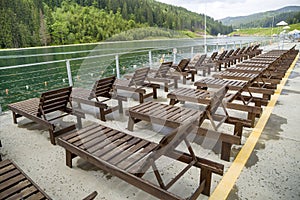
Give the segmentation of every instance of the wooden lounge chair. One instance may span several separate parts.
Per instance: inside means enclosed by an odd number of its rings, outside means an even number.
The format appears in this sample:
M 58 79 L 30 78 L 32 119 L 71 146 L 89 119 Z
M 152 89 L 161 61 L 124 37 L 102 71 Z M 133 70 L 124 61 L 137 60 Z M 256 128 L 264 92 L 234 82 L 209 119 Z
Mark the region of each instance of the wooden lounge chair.
M 55 125 L 54 120 L 64 117 L 71 114 L 77 116 L 77 122 L 80 129 L 81 125 L 81 118 L 85 118 L 84 113 L 73 109 L 70 96 L 72 91 L 72 87 L 62 88 L 42 93 L 40 98 L 34 98 L 19 102 L 14 103 L 7 106 L 12 111 L 13 117 L 13 122 L 17 125 L 17 118 L 24 116 L 25 117 L 41 125 L 49 130 L 50 138 L 51 143 L 55 145 L 55 137 L 59 135 L 67 132 L 76 128 L 75 125 L 73 125 L 57 130 Z
M 235 60 L 237 55 L 240 50 L 240 48 L 237 48 L 232 54 L 230 57 L 226 58 L 226 60 L 228 67 L 229 67 L 234 64 L 235 64 L 234 61 Z
M 236 55 L 231 56 L 230 60 L 232 64 L 236 64 L 237 62 L 241 62 L 242 60 L 243 53 L 246 49 L 245 45 L 244 47 L 241 48 L 236 54 Z
M 216 91 L 219 95 L 214 95 L 215 91 L 210 91 L 198 89 L 186 88 L 181 88 L 171 92 L 167 96 L 170 100 L 170 105 L 174 105 L 179 102 L 183 103 L 188 102 L 199 104 L 208 104 L 212 101 L 216 101 L 216 100 L 220 101 L 220 106 L 223 110 L 223 114 L 216 114 L 215 112 L 216 108 L 207 113 L 207 116 L 210 121 L 214 131 L 218 131 L 218 128 L 224 123 L 230 124 L 234 125 L 234 130 L 232 135 L 228 134 L 222 133 L 222 135 L 226 135 L 229 139 L 231 135 L 232 136 L 236 136 L 240 138 L 236 143 L 232 143 L 234 140 L 230 142 L 223 142 L 221 154 L 221 158 L 229 162 L 231 145 L 234 144 L 240 144 L 241 140 L 242 133 L 243 127 L 253 127 L 251 120 L 247 119 L 243 119 L 239 117 L 234 117 L 228 114 L 227 109 L 227 102 L 226 98 L 227 94 L 227 89 L 224 91 L 226 94 L 220 94 L 220 90 L 222 90 L 222 88 Z M 210 98 L 213 96 L 215 96 L 215 99 Z M 225 83 L 225 86 L 221 86 L 228 88 Z M 237 108 L 241 107 L 240 104 Z M 224 144 L 227 147 L 223 147 Z
M 34 183 L 32 179 L 24 173 L 22 169 L 17 166 L 13 161 L 7 160 L 5 160 L 0 162 L 0 199 L 52 199 L 35 183 Z M 90 200 L 94 199 L 97 195 L 97 191 L 95 191 L 89 195 L 82 200 Z
M 197 157 L 194 152 L 188 138 L 192 131 L 195 118 L 192 118 L 183 125 L 179 127 L 162 138 L 158 144 L 144 139 L 127 134 L 121 131 L 100 125 L 94 124 L 77 131 L 64 136 L 58 139 L 58 144 L 66 149 L 66 165 L 72 168 L 72 159 L 78 156 L 93 164 L 101 169 L 154 196 L 161 199 L 185 199 L 180 194 L 171 192 L 169 189 L 176 184 L 179 178 L 185 179 L 184 175 L 188 173 L 190 168 L 200 168 L 199 184 L 189 199 L 196 199 L 201 193 L 206 195 L 210 194 L 212 174 L 222 175 L 224 166 L 215 162 L 210 161 L 206 159 Z M 170 180 L 164 180 L 165 178 L 161 175 L 164 171 L 164 166 L 159 165 L 168 157 L 168 161 L 183 163 L 186 166 Z M 184 143 L 187 145 L 187 150 L 176 150 L 177 146 Z M 154 180 L 149 179 L 152 173 Z M 146 178 L 144 175 L 147 173 Z
M 212 69 L 215 65 L 214 61 L 216 57 L 218 54 L 218 52 L 213 52 L 210 57 L 205 59 L 202 64 L 199 64 L 201 65 L 197 68 L 203 71 L 203 76 L 206 76 L 206 72 L 209 76 L 211 73 L 211 67 Z
M 197 73 L 195 69 L 190 69 L 189 70 L 188 65 L 190 61 L 190 59 L 182 59 L 177 65 L 173 64 L 172 67 L 177 73 L 183 77 L 183 84 L 186 84 L 186 80 L 191 80 L 193 83 L 195 79 L 195 74 Z
M 208 54 L 203 54 L 197 53 L 189 63 L 187 67 L 188 67 L 189 70 L 196 70 L 196 74 L 198 74 L 198 71 L 204 70 L 201 67 L 202 63 L 204 62 L 207 55 Z
M 223 62 L 223 60 L 225 57 L 228 51 L 229 50 L 224 50 L 222 53 L 218 54 L 214 60 L 213 59 L 214 66 L 214 70 L 216 71 L 220 70 L 218 71 L 221 71 L 221 66 Z
M 222 63 L 224 66 L 224 68 L 230 67 L 230 64 L 229 59 L 232 54 L 233 54 L 234 50 L 235 49 L 232 49 L 230 50 L 225 54 L 223 58 L 217 61 L 218 66 L 218 70 L 221 71 Z
M 120 89 L 121 90 L 133 93 L 137 93 L 139 96 L 139 103 L 143 103 L 145 98 L 147 98 L 151 96 L 155 99 L 157 99 L 157 89 L 160 88 L 160 85 L 152 83 L 148 80 L 147 81 L 147 76 L 150 69 L 149 67 L 145 67 L 147 68 L 142 68 L 136 69 L 131 79 L 129 80 L 125 80 L 117 79 L 115 82 L 114 87 L 116 94 L 118 94 Z M 146 88 L 151 88 L 153 92 L 147 93 L 147 92 Z M 120 95 L 118 96 L 122 96 L 124 95 Z
M 110 113 L 115 112 L 113 111 L 119 110 L 119 113 L 123 113 L 123 110 L 122 101 L 126 101 L 126 98 L 119 96 L 115 95 L 113 92 L 113 86 L 115 82 L 116 78 L 115 76 L 111 76 L 106 78 L 100 79 L 96 81 L 92 89 L 90 90 L 82 88 L 73 88 L 72 95 L 72 100 L 78 103 L 79 107 L 81 107 L 81 104 L 85 104 L 97 107 L 99 110 L 100 115 L 99 117 L 102 121 L 106 121 L 106 120 L 105 116 Z M 118 102 L 118 104 L 114 106 L 109 106 L 107 102 L 111 100 L 115 98 Z
M 46 193 L 27 176 L 15 163 L 9 160 L 4 160 L 0 162 L 0 199 L 51 199 Z
M 163 83 L 164 91 L 167 92 L 168 92 L 170 87 L 178 88 L 178 80 L 180 80 L 180 76 L 170 73 L 170 69 L 172 65 L 172 62 L 163 62 L 165 63 L 161 63 L 160 67 L 157 69 L 150 69 L 147 75 L 147 80 L 153 83 Z M 133 75 L 129 74 L 127 74 L 123 76 L 127 79 L 131 79 Z
M 167 92 L 168 92 L 170 87 L 174 86 L 174 88 L 178 88 L 178 81 L 180 78 L 180 76 L 170 73 L 171 65 L 172 67 L 172 62 L 163 62 L 157 70 L 150 70 L 150 72 L 148 74 L 147 79 L 151 82 L 157 83 L 156 82 L 165 84 L 164 85 L 164 91 Z
M 128 130 L 133 131 L 134 124 L 141 121 L 145 121 L 173 128 L 179 127 L 181 125 L 187 120 L 195 116 L 199 116 L 198 126 L 201 133 L 203 133 L 205 129 L 201 129 L 200 127 L 203 121 L 207 118 L 213 121 L 213 117 L 217 116 L 215 113 L 217 109 L 222 103 L 222 102 L 227 90 L 226 85 L 213 94 L 204 94 L 201 101 L 204 102 L 203 109 L 199 110 L 192 109 L 183 107 L 179 107 L 172 105 L 168 105 L 155 102 L 149 102 L 138 105 L 133 107 L 129 109 L 129 113 Z M 240 144 L 240 140 L 242 129 L 240 122 L 236 122 L 235 133 L 230 140 L 231 141 L 223 141 L 224 143 L 233 142 L 236 144 Z M 222 159 L 229 160 L 230 151 L 231 145 L 226 145 L 227 147 L 222 148 Z M 221 122 L 222 120 L 226 120 L 226 118 L 222 116 L 218 116 L 217 120 Z M 222 138 L 223 137 L 227 139 L 229 138 L 228 134 L 223 134 Z M 219 125 L 213 124 L 214 125 L 218 126 Z

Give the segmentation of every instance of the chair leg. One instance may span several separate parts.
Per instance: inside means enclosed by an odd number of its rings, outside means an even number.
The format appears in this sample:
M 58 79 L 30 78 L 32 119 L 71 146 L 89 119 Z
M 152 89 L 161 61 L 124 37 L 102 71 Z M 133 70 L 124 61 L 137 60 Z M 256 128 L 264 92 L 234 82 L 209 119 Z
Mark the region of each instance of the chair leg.
M 164 91 L 167 92 L 168 92 L 168 87 L 169 87 L 168 83 L 164 83 Z
M 12 112 L 13 116 L 13 123 L 16 124 L 17 124 L 17 114 L 14 112 Z
M 174 79 L 174 88 L 177 89 L 178 87 L 178 80 L 176 79 Z
M 222 160 L 228 161 L 230 160 L 230 156 L 231 148 L 232 144 L 228 143 L 222 142 L 221 157 Z
M 118 99 L 118 103 L 119 113 L 123 113 L 123 105 L 122 100 Z
M 54 133 L 54 130 L 51 130 L 50 128 L 49 132 L 51 144 L 56 145 Z
M 74 156 L 73 155 L 70 151 L 66 150 L 66 165 L 71 168 L 72 168 L 72 160 Z
M 128 127 L 126 128 L 130 131 L 133 131 L 134 123 L 134 119 L 129 115 L 128 123 Z
M 210 194 L 211 179 L 212 173 L 211 171 L 205 168 L 201 168 L 200 183 L 202 183 L 205 179 L 205 183 L 204 190 L 203 189 L 202 194 L 209 196 Z
M 144 98 L 143 94 L 139 93 L 139 102 L 142 103 L 144 102 Z
M 155 87 L 153 87 L 153 99 L 157 99 L 157 88 Z
M 242 135 L 243 126 L 242 123 L 238 122 L 236 124 L 235 122 L 234 131 L 234 135 L 241 137 Z
M 186 84 L 186 76 L 183 76 L 183 84 Z
M 80 130 L 82 127 L 82 121 L 81 117 L 77 116 L 77 125 Z
M 106 121 L 104 108 L 99 108 L 100 116 L 100 120 L 102 121 Z

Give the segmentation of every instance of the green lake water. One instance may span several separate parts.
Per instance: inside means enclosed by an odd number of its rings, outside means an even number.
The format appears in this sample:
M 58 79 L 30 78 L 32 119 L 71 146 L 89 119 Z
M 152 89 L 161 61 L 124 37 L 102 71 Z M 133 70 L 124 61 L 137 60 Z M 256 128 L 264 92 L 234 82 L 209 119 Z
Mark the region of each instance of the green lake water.
M 131 72 L 137 67 L 149 66 L 149 51 L 151 51 L 151 57 L 152 67 L 158 65 L 161 57 L 165 54 L 165 61 L 173 61 L 173 55 L 172 53 L 175 47 L 177 52 L 176 58 L 176 62 L 185 57 L 192 57 L 192 53 L 204 52 L 203 39 L 172 39 L 170 40 L 132 41 L 128 42 L 117 42 L 93 44 L 74 45 L 51 47 L 28 48 L 20 49 L 0 50 L 0 104 L 3 110 L 7 110 L 7 104 L 39 96 L 42 92 L 53 89 L 68 86 L 69 84 L 66 67 L 66 60 L 70 58 L 70 63 L 74 87 L 91 87 L 94 81 L 102 77 L 113 75 L 116 73 L 116 54 L 119 57 L 120 75 Z M 225 38 L 207 39 L 207 49 L 209 53 L 221 47 L 234 48 L 243 45 L 247 45 L 255 41 L 259 42 L 263 40 L 268 40 L 268 38 L 262 38 L 232 37 L 230 38 Z M 34 66 L 24 66 L 24 64 L 40 63 Z M 45 65 L 41 63 L 47 62 Z

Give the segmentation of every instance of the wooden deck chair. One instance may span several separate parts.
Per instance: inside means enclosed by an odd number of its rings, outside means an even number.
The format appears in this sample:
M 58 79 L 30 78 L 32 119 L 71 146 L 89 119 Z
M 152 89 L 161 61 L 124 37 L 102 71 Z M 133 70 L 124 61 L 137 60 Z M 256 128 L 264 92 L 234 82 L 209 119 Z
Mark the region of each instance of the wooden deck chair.
M 21 168 L 16 165 L 13 161 L 9 160 L 5 160 L 0 162 L 0 199 L 51 199 L 30 177 L 25 174 Z M 90 200 L 94 199 L 97 195 L 97 191 L 95 191 L 89 195 L 82 200 Z
M 250 51 L 251 53 L 252 46 L 248 46 L 245 50 L 241 55 L 241 57 L 240 62 L 244 60 L 247 60 L 249 57 Z
M 236 62 L 241 62 L 242 61 L 242 57 L 243 53 L 246 49 L 245 45 L 244 47 L 243 47 L 238 51 L 236 55 L 230 57 L 232 58 L 230 59 L 232 64 L 232 65 L 238 63 Z
M 205 58 L 202 64 L 200 64 L 200 66 L 198 68 L 203 71 L 202 75 L 205 76 L 206 76 L 206 74 L 210 75 L 211 73 L 211 67 L 212 69 L 215 65 L 214 61 L 216 57 L 218 54 L 218 52 L 213 52 L 210 57 L 206 57 L 206 60 Z
M 204 119 L 209 118 L 213 115 L 216 110 L 220 105 L 222 103 L 223 97 L 226 93 L 226 86 L 219 89 L 219 92 L 216 92 L 211 95 L 206 95 L 204 99 L 201 99 L 206 102 L 201 110 L 201 106 L 198 110 L 182 107 L 178 107 L 173 105 L 168 105 L 155 102 L 149 102 L 138 105 L 130 108 L 129 111 L 128 130 L 133 131 L 134 124 L 144 120 L 153 124 L 157 124 L 168 127 L 175 128 L 179 127 L 182 124 L 188 119 L 194 116 L 200 116 L 199 118 L 198 127 L 200 127 Z M 240 143 L 240 139 L 242 130 L 242 126 L 237 123 L 235 132 L 237 136 L 233 136 L 235 140 L 236 144 Z M 226 120 L 223 116 L 222 120 L 219 115 L 217 121 Z M 225 159 L 229 160 L 229 157 Z M 228 149 L 225 150 L 228 152 Z
M 221 71 L 221 68 L 224 63 L 224 68 L 227 68 L 228 62 L 228 60 L 227 59 L 231 56 L 234 51 L 234 49 L 230 49 L 232 50 L 226 51 L 226 54 L 221 58 L 217 60 L 216 59 L 217 68 L 218 66 L 218 71 Z
M 224 166 L 215 162 L 210 161 L 204 158 L 200 158 L 196 156 L 189 141 L 189 137 L 192 132 L 196 118 L 192 117 L 182 125 L 162 138 L 158 144 L 138 137 L 127 134 L 121 131 L 104 126 L 95 124 L 90 125 L 80 130 L 59 138 L 58 144 L 66 149 L 66 162 L 67 166 L 72 167 L 72 159 L 78 156 L 82 158 L 109 173 L 142 190 L 160 199 L 185 199 L 180 192 L 174 193 L 177 190 L 171 192 L 169 188 L 176 187 L 176 183 L 182 179 L 186 179 L 185 175 L 188 173 L 190 168 L 200 169 L 200 180 L 197 180 L 197 184 L 199 183 L 189 199 L 196 199 L 200 194 L 209 195 L 210 193 L 212 174 L 222 175 Z M 184 165 L 181 171 L 175 174 L 168 180 L 161 175 L 164 173 L 165 166 L 161 166 L 165 158 L 168 158 L 168 162 L 177 162 Z M 178 151 L 177 146 L 186 144 L 186 148 L 182 148 Z
M 177 73 L 183 77 L 183 84 L 187 84 L 186 83 L 187 80 L 191 80 L 193 83 L 195 79 L 195 74 L 197 73 L 195 69 L 190 69 L 189 70 L 188 65 L 190 61 L 190 59 L 185 59 L 187 58 L 183 59 L 177 64 L 178 65 L 174 64 L 173 63 L 172 67 L 175 71 Z
M 233 141 L 237 143 L 227 142 L 223 141 L 224 147 L 222 145 L 221 158 L 229 162 L 231 145 L 234 144 L 240 144 L 241 140 L 242 133 L 243 127 L 252 127 L 251 120 L 234 117 L 229 115 L 227 111 L 227 102 L 226 97 L 228 88 L 226 84 L 214 91 L 210 91 L 199 89 L 185 88 L 181 88 L 171 92 L 167 96 L 170 100 L 170 105 L 174 105 L 179 102 L 190 102 L 198 104 L 211 104 L 215 106 L 211 107 L 209 112 L 207 112 L 207 117 L 210 121 L 214 131 L 218 131 L 218 128 L 224 123 L 226 123 L 234 125 L 234 131 L 232 135 L 228 134 L 223 134 L 230 138 L 230 136 L 236 136 L 240 138 L 239 142 L 233 139 Z M 223 110 L 223 114 L 215 114 L 219 106 Z
M 113 89 L 113 88 L 116 78 L 115 76 L 110 76 L 112 77 L 103 78 L 96 81 L 95 82 L 91 90 L 86 89 L 82 88 L 73 88 L 72 95 L 72 101 L 74 101 L 78 103 L 79 107 L 81 107 L 81 104 L 85 104 L 93 106 L 99 108 L 99 114 L 98 119 L 99 117 L 102 121 L 106 121 L 106 115 L 113 112 L 119 109 L 119 113 L 123 113 L 123 106 L 122 101 L 126 101 L 126 98 L 119 96 L 115 95 Z M 111 100 L 114 99 L 118 101 L 118 104 L 114 106 L 109 106 L 107 102 Z
M 117 91 L 122 90 L 127 91 L 133 93 L 137 93 L 139 96 L 139 103 L 143 103 L 145 98 L 147 98 L 151 96 L 155 99 L 157 99 L 157 89 L 160 88 L 160 85 L 152 83 L 148 80 L 147 81 L 147 76 L 150 69 L 149 67 L 145 67 L 147 68 L 142 68 L 136 69 L 133 75 L 130 80 L 125 80 L 117 79 L 115 82 L 114 87 L 116 94 L 120 93 Z M 147 94 L 146 88 L 151 88 L 153 92 L 148 93 Z M 118 96 L 122 96 L 124 95 L 120 95 Z
M 13 122 L 17 125 L 17 118 L 24 116 L 25 117 L 41 125 L 49 130 L 51 144 L 55 144 L 55 137 L 59 135 L 74 129 L 77 128 L 73 125 L 57 130 L 55 125 L 54 120 L 64 117 L 71 114 L 77 116 L 77 122 L 80 129 L 81 125 L 81 118 L 85 118 L 85 114 L 77 110 L 73 109 L 70 95 L 72 91 L 72 87 L 62 88 L 42 93 L 40 98 L 34 98 L 19 102 L 13 103 L 8 105 L 8 108 L 12 111 L 13 117 Z
M 150 70 L 150 72 L 148 74 L 147 78 L 150 82 L 154 82 L 163 83 L 164 85 L 164 91 L 167 92 L 168 92 L 170 87 L 178 88 L 178 81 L 180 78 L 180 76 L 170 73 L 171 65 L 172 67 L 172 62 L 163 62 L 157 70 Z
M 0 199 L 52 199 L 36 184 L 13 162 L 9 160 L 4 160 L 0 162 L 0 179 L 1 177 L 0 186 Z
M 205 60 L 205 59 L 207 55 L 208 54 L 203 54 L 197 53 L 191 60 L 188 65 L 188 67 L 187 65 L 188 69 L 192 70 L 196 70 L 197 74 L 196 72 L 197 75 L 198 71 L 203 70 L 200 67 Z
M 228 67 L 229 67 L 234 64 L 236 64 L 234 62 L 238 53 L 240 50 L 240 48 L 237 48 L 232 54 L 229 58 L 226 59 L 226 60 L 228 63 Z
M 228 52 L 228 50 L 224 50 L 222 53 L 218 54 L 214 60 L 213 59 L 214 66 L 214 70 L 217 71 L 219 70 L 220 72 L 221 68 L 221 65 L 223 61 L 224 58 Z

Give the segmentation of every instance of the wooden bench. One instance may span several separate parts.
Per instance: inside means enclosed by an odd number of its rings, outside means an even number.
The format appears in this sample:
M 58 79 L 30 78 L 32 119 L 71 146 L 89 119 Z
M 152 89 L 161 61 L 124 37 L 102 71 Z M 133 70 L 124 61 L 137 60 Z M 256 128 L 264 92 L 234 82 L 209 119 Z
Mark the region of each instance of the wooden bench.
M 195 119 L 189 119 L 185 124 L 164 136 L 158 144 L 144 139 L 127 134 L 121 131 L 97 124 L 93 124 L 74 132 L 64 136 L 58 139 L 58 144 L 66 149 L 66 165 L 72 168 L 72 159 L 78 156 L 93 164 L 101 169 L 154 196 L 161 199 L 185 199 L 179 194 L 175 194 L 168 190 L 181 178 L 184 179 L 183 175 L 187 173 L 190 168 L 196 168 L 200 169 L 200 180 L 196 181 L 197 186 L 189 199 L 196 199 L 201 193 L 206 195 L 210 194 L 211 183 L 213 174 L 223 175 L 224 166 L 215 162 L 210 161 L 206 159 L 197 157 L 194 153 L 192 147 L 189 142 L 188 137 L 194 126 Z M 165 157 L 180 163 L 185 164 L 185 167 L 170 180 L 164 180 L 161 174 L 164 172 L 164 166 L 160 165 Z M 188 149 L 179 151 L 175 148 L 184 141 Z M 145 176 L 146 172 L 150 172 L 154 172 L 153 177 L 157 179 L 149 180 L 149 173 Z
M 90 90 L 82 88 L 74 88 L 72 92 L 72 100 L 78 103 L 78 104 L 81 109 L 81 104 L 85 104 L 97 107 L 99 110 L 99 114 L 98 119 L 99 117 L 102 121 L 106 121 L 106 115 L 113 112 L 117 110 L 120 112 L 118 113 L 123 113 L 123 106 L 122 101 L 128 100 L 124 97 L 115 95 L 113 91 L 113 86 L 116 80 L 115 76 L 111 76 L 106 78 L 100 79 L 95 82 L 93 88 Z M 114 106 L 109 106 L 107 102 L 111 100 L 114 99 L 118 101 L 118 104 Z
M 55 137 L 62 134 L 67 132 L 76 128 L 76 126 L 72 125 L 61 129 L 56 131 L 56 126 L 54 120 L 64 117 L 71 114 L 77 116 L 77 122 L 80 129 L 81 125 L 81 118 L 85 118 L 84 113 L 73 109 L 70 96 L 72 91 L 72 87 L 66 87 L 68 88 L 63 88 L 50 91 L 42 93 L 40 98 L 34 98 L 19 102 L 14 103 L 7 106 L 12 111 L 13 117 L 13 122 L 17 125 L 17 118 L 24 116 L 25 117 L 45 127 L 49 130 L 51 144 L 55 144 Z

